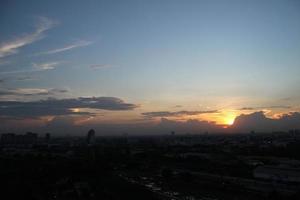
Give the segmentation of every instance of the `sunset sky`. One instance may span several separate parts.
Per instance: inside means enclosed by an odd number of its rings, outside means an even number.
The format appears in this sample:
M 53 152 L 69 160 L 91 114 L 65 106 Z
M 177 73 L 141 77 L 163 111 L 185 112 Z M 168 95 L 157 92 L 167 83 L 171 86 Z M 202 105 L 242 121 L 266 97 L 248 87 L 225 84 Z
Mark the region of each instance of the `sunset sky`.
M 68 127 L 68 132 L 97 126 L 102 131 L 117 133 L 134 130 L 156 132 L 162 124 L 167 132 L 173 130 L 197 132 L 209 130 L 221 131 L 233 127 L 241 127 L 240 121 L 251 129 L 255 129 L 256 121 L 267 121 L 259 127 L 271 130 L 289 128 L 300 128 L 300 22 L 300 0 L 169 0 L 103 1 L 25 1 L 5 0 L 0 2 L 0 132 L 12 130 L 49 130 L 60 134 Z M 240 120 L 233 122 L 238 115 Z

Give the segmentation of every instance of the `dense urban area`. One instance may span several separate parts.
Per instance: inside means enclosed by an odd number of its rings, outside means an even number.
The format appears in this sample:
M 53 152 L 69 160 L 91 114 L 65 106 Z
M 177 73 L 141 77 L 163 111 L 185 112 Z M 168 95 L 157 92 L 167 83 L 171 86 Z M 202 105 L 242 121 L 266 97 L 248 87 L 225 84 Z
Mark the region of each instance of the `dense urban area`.
M 286 132 L 270 133 L 255 133 L 227 135 L 214 135 L 207 133 L 199 135 L 178 135 L 174 132 L 159 136 L 130 136 L 126 134 L 119 136 L 98 136 L 92 128 L 85 137 L 52 137 L 50 133 L 40 134 L 28 132 L 24 136 L 6 132 L 1 135 L 0 168 L 1 193 L 9 199 L 24 199 L 45 200 L 54 199 L 65 200 L 88 199 L 176 199 L 193 200 L 200 199 L 207 200 L 230 199 L 300 199 L 300 135 L 299 130 L 291 130 Z

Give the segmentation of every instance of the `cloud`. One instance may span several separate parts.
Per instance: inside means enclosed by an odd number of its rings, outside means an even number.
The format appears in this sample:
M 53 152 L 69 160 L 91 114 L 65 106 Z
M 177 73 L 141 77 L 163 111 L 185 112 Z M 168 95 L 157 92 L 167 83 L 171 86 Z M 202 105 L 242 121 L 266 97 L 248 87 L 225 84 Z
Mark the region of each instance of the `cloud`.
M 175 120 L 171 120 L 163 118 L 157 123 L 143 121 L 134 123 L 109 123 L 105 122 L 105 123 L 97 121 L 86 123 L 77 123 L 84 119 L 89 120 L 89 117 L 81 115 L 77 116 L 56 116 L 53 120 L 49 121 L 47 125 L 43 131 L 49 131 L 55 133 L 62 133 L 69 132 L 75 135 L 81 135 L 87 132 L 91 128 L 95 128 L 96 132 L 102 135 L 119 135 L 124 133 L 128 133 L 130 135 L 156 135 L 160 134 L 163 135 L 170 134 L 172 130 L 177 134 L 184 134 L 188 133 L 193 134 L 202 134 L 206 132 L 213 133 L 219 133 L 223 131 L 222 127 L 211 122 L 195 120 L 188 120 L 184 122 L 179 122 Z
M 36 78 L 29 76 L 20 76 L 22 77 L 18 77 L 14 80 L 17 81 L 29 81 L 36 80 Z
M 34 88 L 18 88 L 16 89 L 0 89 L 0 97 L 3 96 L 13 95 L 18 96 L 28 96 L 45 95 L 53 95 L 59 93 L 66 93 L 69 91 L 66 89 L 55 89 L 57 88 L 52 89 Z
M 96 116 L 96 113 L 90 112 L 85 112 L 81 110 L 83 108 L 75 109 L 71 107 L 75 106 L 94 107 L 84 101 L 79 98 L 75 99 L 49 100 L 30 102 L 14 102 L 0 103 L 0 116 L 1 122 L 0 126 L 3 131 L 3 126 L 9 131 L 15 130 L 21 124 L 27 125 L 26 127 L 32 130 L 37 130 L 42 132 L 49 131 L 55 134 L 63 134 L 70 133 L 75 135 L 79 135 L 93 128 L 99 133 L 109 135 L 126 133 L 133 135 L 170 134 L 171 131 L 175 131 L 176 134 L 184 134 L 188 133 L 192 134 L 215 133 L 248 133 L 252 130 L 257 132 L 286 131 L 290 129 L 300 129 L 300 112 L 294 112 L 282 115 L 277 119 L 267 118 L 263 112 L 257 112 L 246 115 L 244 114 L 237 117 L 233 126 L 225 129 L 220 125 L 213 122 L 194 120 L 180 121 L 161 118 L 159 122 L 148 121 L 143 120 L 132 123 L 105 122 L 89 120 Z M 33 120 L 39 120 L 41 125 L 28 125 L 29 116 Z M 112 111 L 111 106 L 104 105 L 98 106 Z M 132 109 L 137 106 L 132 105 L 127 109 Z M 46 123 L 41 120 L 47 118 Z M 81 102 L 75 104 L 73 101 Z M 45 117 L 47 116 L 55 116 L 53 117 Z M 14 125 L 18 122 L 18 126 Z M 84 122 L 89 121 L 88 124 Z M 101 104 L 99 102 L 95 104 Z
M 26 70 L 21 70 L 7 71 L 0 72 L 1 75 L 5 75 L 16 74 L 23 73 L 27 73 L 39 71 L 41 70 L 32 69 L 28 69 Z
M 290 109 L 291 107 L 292 106 L 279 105 L 275 105 L 273 106 L 257 107 L 243 107 L 237 110 L 255 110 L 270 109 Z
M 54 88 L 50 90 L 52 93 L 65 93 L 69 92 L 69 89 L 62 89 L 58 88 Z
M 173 112 L 167 111 L 151 112 L 145 112 L 141 114 L 143 115 L 147 118 L 164 117 L 178 117 L 186 115 L 197 115 L 209 113 L 216 113 L 219 111 L 215 110 L 211 110 L 207 111 L 181 111 Z
M 46 124 L 48 125 L 45 125 L 49 128 L 50 126 L 52 130 L 53 128 L 57 129 L 61 129 L 65 130 L 66 128 L 70 128 L 74 126 L 74 123 L 76 119 L 75 117 L 65 116 L 57 116 L 55 117 Z
M 267 118 L 264 113 L 265 112 L 260 111 L 259 112 L 255 112 L 250 114 L 243 114 L 237 117 L 236 118 L 231 128 L 234 132 L 248 132 L 252 130 L 261 132 L 282 131 L 286 131 L 290 129 L 299 129 L 300 127 L 300 113 L 298 112 L 293 112 L 279 116 L 277 119 Z
M 89 124 L 84 127 L 87 129 L 91 127 L 91 126 L 102 133 L 111 134 L 120 134 L 126 132 L 129 134 L 137 135 L 144 134 L 170 134 L 171 131 L 175 131 L 176 134 L 184 134 L 188 133 L 193 134 L 202 134 L 206 132 L 211 133 L 249 133 L 252 129 L 258 132 L 262 132 L 281 131 L 286 131 L 290 129 L 300 129 L 300 113 L 296 112 L 286 114 L 282 115 L 279 119 L 272 119 L 265 116 L 263 112 L 256 112 L 248 115 L 241 115 L 237 117 L 233 126 L 233 127 L 224 129 L 222 125 L 219 125 L 213 122 L 204 121 L 198 120 L 193 119 L 184 121 L 172 120 L 165 118 L 160 119 L 159 123 L 154 123 L 148 122 L 144 123 L 124 124 Z
M 73 43 L 60 48 L 54 49 L 40 53 L 36 54 L 39 55 L 46 55 L 60 53 L 62 52 L 71 50 L 77 48 L 87 46 L 93 43 L 90 41 L 82 40 L 78 40 L 80 41 L 77 41 Z
M 52 70 L 56 68 L 56 66 L 60 65 L 63 62 L 53 61 L 55 62 L 39 63 L 33 63 L 33 68 L 29 68 L 21 70 L 7 71 L 0 72 L 0 74 L 4 75 L 17 74 L 28 73 L 39 72 L 48 70 Z
M 173 107 L 178 108 L 184 107 L 181 105 L 176 105 Z
M 118 98 L 114 97 L 78 97 L 80 98 L 62 99 L 55 99 L 51 98 L 44 100 L 24 102 L 22 101 L 0 101 L 0 116 L 5 117 L 19 117 L 26 118 L 48 116 L 71 115 L 92 115 L 95 113 L 81 111 L 83 109 L 87 109 L 108 110 L 113 111 L 132 110 L 139 106 L 134 104 L 126 103 L 122 100 Z M 44 93 L 41 90 L 40 93 Z M 66 92 L 64 91 L 58 91 L 61 92 Z
M 0 72 L 1 75 L 5 75 L 16 74 L 29 73 L 41 71 L 42 70 L 36 69 L 24 69 L 26 70 L 21 70 L 7 71 Z
M 240 110 L 256 110 L 258 108 L 256 107 L 257 108 L 253 107 L 244 107 L 237 109 Z
M 89 66 L 91 67 L 89 68 L 94 69 L 100 69 L 113 67 L 113 65 L 105 64 L 94 64 Z
M 21 48 L 32 43 L 41 39 L 45 36 L 44 33 L 46 31 L 50 29 L 56 25 L 56 22 L 53 21 L 45 17 L 39 17 L 38 23 L 36 24 L 36 28 L 34 32 L 19 37 L 11 41 L 3 42 L 5 43 L 0 44 L 0 58 L 1 58 L 14 54 L 16 54 L 19 50 Z
M 7 82 L 14 81 L 26 81 L 37 80 L 36 78 L 29 76 L 18 76 L 20 77 L 16 76 L 8 76 L 10 77 L 5 77 L 0 79 L 0 84 L 3 84 Z M 1 88 L 0 90 L 1 92 Z
M 34 68 L 38 71 L 42 71 L 55 69 L 56 66 L 62 63 L 60 62 L 48 62 L 46 63 L 42 63 L 36 64 L 38 63 L 33 63 Z
M 165 130 L 167 134 L 167 132 L 174 131 L 181 134 L 188 133 L 192 133 L 197 134 L 205 132 L 214 132 L 212 133 L 220 132 L 224 131 L 221 126 L 216 124 L 213 122 L 204 121 L 196 120 L 193 119 L 181 122 L 175 120 L 171 120 L 164 118 L 162 118 L 160 122 L 157 126 L 158 129 Z

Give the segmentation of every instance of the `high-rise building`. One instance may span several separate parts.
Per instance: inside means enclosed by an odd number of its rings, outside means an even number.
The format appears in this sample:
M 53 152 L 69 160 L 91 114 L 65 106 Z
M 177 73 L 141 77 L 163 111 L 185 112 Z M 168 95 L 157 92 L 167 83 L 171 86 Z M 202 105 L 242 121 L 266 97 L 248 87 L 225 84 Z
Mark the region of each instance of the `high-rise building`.
M 95 142 L 95 130 L 94 129 L 90 129 L 88 132 L 87 137 L 87 143 L 90 144 L 94 144 Z
M 18 135 L 11 133 L 2 134 L 1 137 L 1 142 L 2 144 L 11 145 L 32 145 L 37 143 L 38 135 L 36 133 L 28 132 L 24 135 Z
M 46 133 L 45 136 L 45 142 L 48 143 L 50 142 L 51 137 L 50 133 Z
M 1 143 L 4 144 L 15 144 L 16 140 L 15 139 L 16 135 L 13 133 L 4 133 L 6 134 L 2 134 L 1 137 Z

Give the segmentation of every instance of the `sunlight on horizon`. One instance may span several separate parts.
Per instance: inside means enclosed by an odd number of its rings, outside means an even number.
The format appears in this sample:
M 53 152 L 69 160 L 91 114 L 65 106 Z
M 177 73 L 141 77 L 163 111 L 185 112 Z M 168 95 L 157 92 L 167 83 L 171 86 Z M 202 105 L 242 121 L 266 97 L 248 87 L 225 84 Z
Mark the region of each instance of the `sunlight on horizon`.
M 238 115 L 238 114 L 232 111 L 224 111 L 222 114 L 221 121 L 217 123 L 219 124 L 229 125 L 228 126 L 235 124 L 234 123 L 235 119 Z

